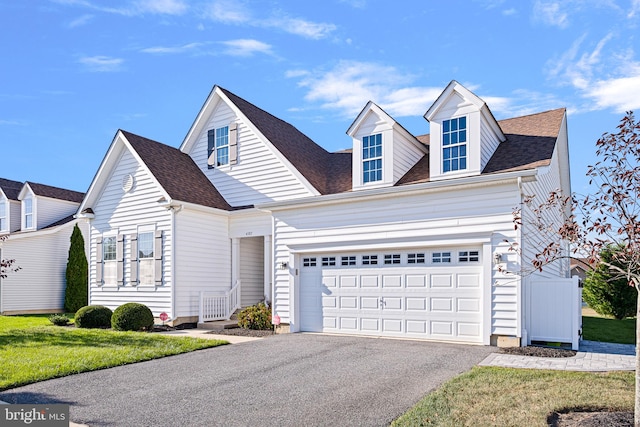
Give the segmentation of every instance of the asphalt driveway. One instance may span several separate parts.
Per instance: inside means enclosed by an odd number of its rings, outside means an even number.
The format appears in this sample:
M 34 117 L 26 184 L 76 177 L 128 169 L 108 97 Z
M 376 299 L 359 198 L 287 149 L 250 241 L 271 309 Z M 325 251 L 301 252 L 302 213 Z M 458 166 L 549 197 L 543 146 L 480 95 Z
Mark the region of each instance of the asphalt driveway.
M 286 334 L 247 343 L 226 346 L 135 364 L 60 378 L 10 390 L 0 393 L 0 399 L 10 403 L 70 403 L 72 421 L 97 426 L 243 426 L 266 425 L 289 426 L 385 426 L 412 406 L 422 397 L 450 378 L 469 369 L 496 349 L 491 347 L 459 345 L 413 341 L 304 334 Z

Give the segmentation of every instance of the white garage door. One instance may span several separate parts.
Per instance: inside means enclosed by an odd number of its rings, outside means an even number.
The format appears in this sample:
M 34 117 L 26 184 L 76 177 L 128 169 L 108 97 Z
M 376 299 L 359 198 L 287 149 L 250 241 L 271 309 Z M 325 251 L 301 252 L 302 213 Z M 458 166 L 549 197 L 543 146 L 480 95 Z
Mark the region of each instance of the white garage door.
M 482 269 L 479 248 L 457 249 L 394 251 L 379 253 L 305 254 L 300 257 L 300 314 L 302 331 L 357 334 L 471 342 L 482 342 Z

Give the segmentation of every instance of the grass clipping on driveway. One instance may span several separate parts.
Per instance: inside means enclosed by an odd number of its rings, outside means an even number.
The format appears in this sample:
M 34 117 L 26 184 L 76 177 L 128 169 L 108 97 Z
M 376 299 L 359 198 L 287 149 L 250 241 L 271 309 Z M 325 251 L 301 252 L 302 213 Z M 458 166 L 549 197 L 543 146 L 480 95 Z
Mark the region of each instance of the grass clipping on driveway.
M 634 372 L 593 373 L 484 367 L 477 367 L 455 378 L 424 398 L 414 407 L 394 422 L 391 426 L 476 426 L 480 425 L 503 426 L 547 426 L 547 416 L 554 412 L 585 411 L 634 411 Z
M 50 326 L 8 328 L 0 324 L 0 391 L 35 382 L 53 378 L 173 355 L 226 344 L 226 341 L 198 339 L 185 337 L 172 337 L 149 333 L 135 332 L 121 332 L 97 329 L 80 329 Z M 0 315 L 0 322 L 6 320 Z

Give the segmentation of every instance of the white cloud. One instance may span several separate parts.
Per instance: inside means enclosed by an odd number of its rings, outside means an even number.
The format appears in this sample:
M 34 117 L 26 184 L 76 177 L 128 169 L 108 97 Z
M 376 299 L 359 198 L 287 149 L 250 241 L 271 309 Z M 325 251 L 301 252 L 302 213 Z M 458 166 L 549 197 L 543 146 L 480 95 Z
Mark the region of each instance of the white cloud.
M 25 126 L 26 124 L 26 122 L 19 120 L 12 120 L 0 119 L 0 126 Z
M 69 23 L 68 26 L 70 28 L 74 28 L 79 27 L 85 25 L 89 23 L 89 21 L 93 19 L 94 15 L 89 14 L 85 14 L 77 18 Z
M 83 57 L 78 60 L 78 62 L 84 65 L 88 71 L 95 72 L 113 72 L 120 71 L 124 60 L 120 58 L 115 58 L 104 56 L 91 56 L 89 57 Z
M 336 29 L 335 25 L 327 23 L 319 23 L 310 21 L 300 18 L 290 17 L 278 12 L 268 17 L 255 17 L 253 13 L 246 7 L 242 3 L 228 0 L 216 0 L 209 7 L 207 11 L 206 16 L 215 21 L 227 24 L 244 25 L 263 28 L 273 28 L 293 34 L 312 39 L 318 39 L 325 38 Z
M 392 116 L 397 117 L 416 115 L 422 115 L 441 91 L 442 87 L 424 87 L 412 85 L 414 76 L 404 74 L 394 67 L 372 63 L 353 61 L 341 61 L 332 69 L 325 72 L 315 73 L 296 70 L 295 74 L 290 73 L 291 77 L 302 76 L 299 86 L 307 89 L 306 100 L 310 102 L 319 102 L 322 108 L 333 110 L 346 117 L 353 117 L 358 114 L 368 101 L 372 101 L 379 105 Z
M 517 10 L 515 8 L 511 8 L 502 11 L 502 14 L 506 16 L 512 16 L 517 14 Z
M 151 47 L 139 50 L 144 53 L 157 54 L 176 54 L 190 52 L 202 47 L 205 43 L 194 42 L 180 46 L 171 46 L 173 47 L 161 46 Z
M 220 43 L 228 47 L 225 51 L 226 54 L 234 56 L 251 56 L 256 53 L 272 54 L 271 45 L 252 39 L 239 39 L 235 40 L 231 40 Z
M 183 14 L 188 8 L 187 3 L 182 0 L 138 0 L 125 6 L 115 7 L 109 7 L 96 4 L 88 0 L 50 0 L 56 3 L 65 5 L 82 7 L 102 12 L 127 16 L 135 16 L 147 13 L 156 14 L 179 15 Z
M 592 50 L 581 52 L 582 46 L 585 42 L 585 36 L 580 38 L 557 60 L 552 61 L 556 63 L 548 72 L 550 78 L 555 79 L 559 84 L 573 86 L 587 102 L 581 109 L 590 111 L 610 108 L 617 112 L 623 112 L 629 110 L 640 108 L 640 62 L 634 60 L 634 50 L 605 51 L 605 46 L 615 36 L 608 34 L 598 42 Z
M 142 13 L 162 14 L 173 15 L 180 15 L 186 12 L 188 8 L 187 3 L 181 0 L 137 0 L 134 7 Z
M 640 13 L 640 0 L 632 0 L 630 9 L 627 15 L 628 18 L 633 18 L 637 15 L 636 14 Z
M 566 28 L 569 23 L 568 14 L 561 10 L 561 3 L 556 1 L 550 1 L 536 0 L 533 9 L 533 16 L 535 21 L 540 21 L 549 26 L 556 26 L 560 28 Z

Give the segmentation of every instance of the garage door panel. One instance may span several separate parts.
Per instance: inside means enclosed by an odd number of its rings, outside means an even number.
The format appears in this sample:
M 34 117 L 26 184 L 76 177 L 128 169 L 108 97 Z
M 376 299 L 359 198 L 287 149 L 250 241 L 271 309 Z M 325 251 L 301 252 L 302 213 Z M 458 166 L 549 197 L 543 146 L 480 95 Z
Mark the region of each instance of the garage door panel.
M 349 275 L 347 276 L 340 276 L 340 288 L 356 288 L 358 283 L 357 278 L 357 276 L 353 275 L 354 276 Z
M 379 286 L 379 276 L 377 275 L 362 275 L 361 278 L 361 287 L 364 288 L 378 288 Z
M 430 255 L 426 254 L 424 263 L 409 263 L 407 253 L 420 252 L 416 250 L 401 252 L 402 264 L 383 265 L 383 254 L 378 254 L 379 265 L 364 264 L 362 254 L 344 254 L 344 256 L 355 257 L 357 265 L 339 265 L 309 268 L 301 267 L 299 278 L 301 330 L 308 331 L 433 339 L 455 341 L 482 342 L 482 268 L 479 263 L 461 265 L 454 256 L 452 265 L 430 264 Z M 311 256 L 327 257 L 326 253 Z
M 380 301 L 378 297 L 361 297 L 360 302 L 361 300 L 361 308 L 364 310 L 379 310 L 380 308 Z
M 407 275 L 406 278 L 406 287 L 409 288 L 426 288 L 427 280 L 427 275 Z
M 453 298 L 431 298 L 430 301 L 431 302 L 430 307 L 432 312 L 445 312 L 449 313 L 453 312 Z
M 453 288 L 452 274 L 432 274 L 431 277 L 431 283 L 430 281 L 431 288 Z
M 382 287 L 385 288 L 398 288 L 402 287 L 402 276 L 400 275 L 383 275 L 382 278 Z
M 457 298 L 457 311 L 459 312 L 480 313 L 480 300 L 477 298 Z
M 347 296 L 345 297 L 340 297 L 340 307 L 338 308 L 345 309 L 354 309 L 358 307 L 358 298 L 354 296 Z

